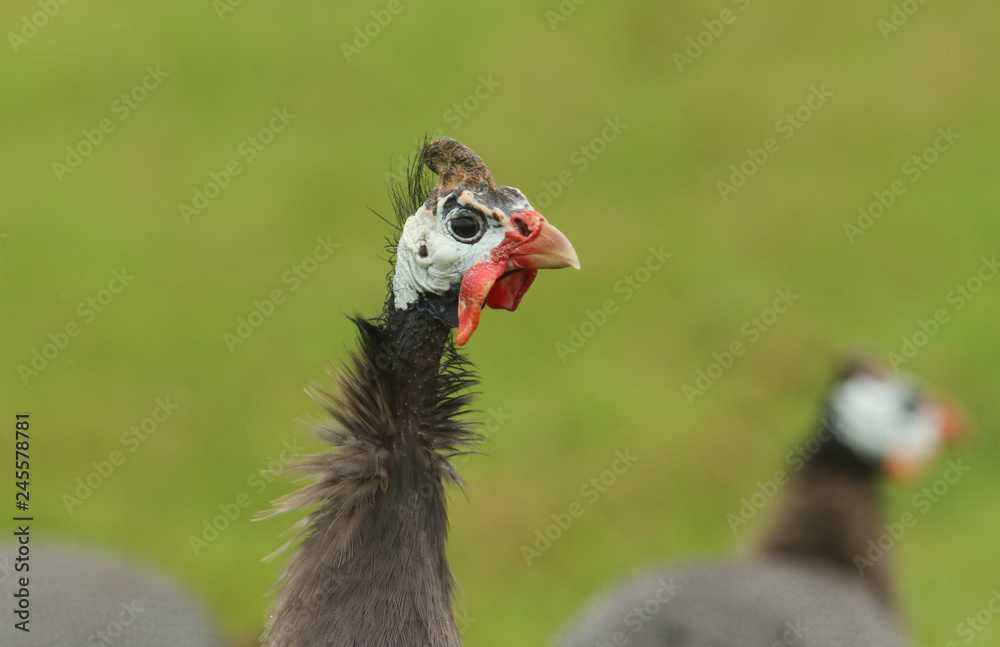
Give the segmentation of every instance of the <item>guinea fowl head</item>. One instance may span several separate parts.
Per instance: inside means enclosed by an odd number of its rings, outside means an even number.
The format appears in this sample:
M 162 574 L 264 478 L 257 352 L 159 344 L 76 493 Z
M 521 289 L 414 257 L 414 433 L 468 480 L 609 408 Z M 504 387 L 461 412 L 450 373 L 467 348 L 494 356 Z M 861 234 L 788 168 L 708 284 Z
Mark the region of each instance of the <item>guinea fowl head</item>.
M 842 365 L 839 378 L 833 389 L 828 402 L 832 429 L 837 438 L 863 461 L 879 468 L 894 481 L 912 481 L 945 443 L 957 442 L 964 433 L 964 419 L 958 408 L 943 397 L 920 387 L 909 377 L 888 373 L 874 363 L 852 358 Z
M 513 187 L 497 185 L 482 159 L 462 143 L 447 137 L 440 137 L 425 145 L 422 162 L 440 176 L 426 200 L 404 223 L 396 252 L 396 263 L 393 281 L 394 308 L 401 310 L 412 307 L 425 307 L 458 329 L 456 344 L 464 345 L 477 327 L 483 305 L 514 311 L 540 269 L 579 268 L 578 258 L 569 240 L 532 207 L 522 192 Z

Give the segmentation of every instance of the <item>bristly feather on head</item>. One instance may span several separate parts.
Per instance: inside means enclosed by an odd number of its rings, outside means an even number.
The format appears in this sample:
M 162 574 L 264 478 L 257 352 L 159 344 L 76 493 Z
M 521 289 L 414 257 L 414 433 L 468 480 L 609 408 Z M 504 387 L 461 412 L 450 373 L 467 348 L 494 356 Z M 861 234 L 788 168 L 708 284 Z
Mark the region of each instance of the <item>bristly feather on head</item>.
M 393 227 L 393 232 L 385 237 L 387 258 L 392 268 L 387 276 L 387 292 L 391 292 L 398 245 L 406 220 L 421 207 L 434 186 L 434 180 L 423 160 L 423 154 L 430 142 L 429 134 L 422 139 L 416 152 L 408 158 L 405 177 L 390 173 L 388 181 L 389 198 L 395 218 L 394 223 L 373 210 L 371 211 L 382 220 Z M 384 311 L 383 316 L 388 313 Z
M 431 139 L 426 135 L 422 141 L 418 151 L 410 157 L 407 166 L 406 177 L 401 179 L 397 176 L 391 176 L 389 182 L 390 198 L 398 225 L 398 231 L 401 232 L 406 220 L 418 210 L 424 203 L 434 186 L 434 180 L 423 160 L 425 151 Z

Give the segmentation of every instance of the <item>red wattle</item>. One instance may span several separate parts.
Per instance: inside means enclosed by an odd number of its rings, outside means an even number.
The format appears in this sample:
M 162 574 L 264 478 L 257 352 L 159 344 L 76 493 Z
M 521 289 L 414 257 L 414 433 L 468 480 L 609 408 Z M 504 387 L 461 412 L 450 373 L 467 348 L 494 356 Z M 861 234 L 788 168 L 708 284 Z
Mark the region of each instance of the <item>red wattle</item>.
M 501 262 L 485 261 L 478 263 L 469 269 L 462 281 L 459 295 L 458 310 L 459 325 L 456 340 L 457 345 L 464 345 L 478 326 L 482 306 L 493 285 L 506 269 L 506 257 Z
M 534 269 L 527 269 L 512 273 L 498 280 L 489 292 L 485 303 L 491 308 L 515 311 L 522 298 L 534 280 L 538 271 Z

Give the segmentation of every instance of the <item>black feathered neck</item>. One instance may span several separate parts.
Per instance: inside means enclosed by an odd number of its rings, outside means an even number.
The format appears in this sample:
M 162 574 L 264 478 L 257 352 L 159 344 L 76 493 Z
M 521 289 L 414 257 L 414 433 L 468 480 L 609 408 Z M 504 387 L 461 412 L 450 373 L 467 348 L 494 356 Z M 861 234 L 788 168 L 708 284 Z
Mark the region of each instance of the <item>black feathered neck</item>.
M 275 513 L 305 507 L 313 508 L 298 528 L 302 541 L 280 582 L 281 588 L 266 636 L 272 647 L 394 646 L 457 647 L 461 643 L 450 606 L 454 586 L 445 551 L 447 531 L 445 483 L 462 483 L 448 459 L 469 450 L 479 436 L 462 417 L 471 401 L 468 389 L 474 383 L 467 364 L 454 350 L 449 327 L 421 309 L 390 312 L 383 322 L 356 320 L 360 333 L 360 349 L 353 354 L 351 365 L 337 371 L 338 395 L 321 392 L 315 396 L 334 420 L 313 427 L 336 451 L 308 457 L 299 468 L 314 475 L 318 481 L 275 505 Z
M 878 463 L 860 455 L 841 439 L 836 430 L 839 423 L 835 413 L 828 408 L 822 417 L 815 437 L 819 442 L 819 448 L 808 458 L 806 470 L 832 473 L 844 478 L 855 479 L 859 481 L 873 481 L 879 478 L 881 469 Z
M 782 500 L 758 552 L 765 555 L 807 560 L 847 573 L 870 586 L 888 605 L 892 605 L 892 587 L 886 556 L 866 564 L 870 540 L 877 541 L 884 528 L 880 488 L 879 467 L 856 453 L 839 438 L 834 430 L 835 418 L 829 410 L 822 417 L 816 433 L 791 454 L 791 480 L 781 494 Z

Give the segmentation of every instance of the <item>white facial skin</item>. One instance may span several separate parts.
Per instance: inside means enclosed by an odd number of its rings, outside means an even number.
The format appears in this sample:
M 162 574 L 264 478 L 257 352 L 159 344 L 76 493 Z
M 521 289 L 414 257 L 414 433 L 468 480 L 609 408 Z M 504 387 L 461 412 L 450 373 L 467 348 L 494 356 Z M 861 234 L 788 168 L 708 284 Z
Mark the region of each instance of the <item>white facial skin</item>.
M 875 462 L 881 462 L 887 457 L 922 463 L 933 455 L 942 441 L 940 425 L 933 408 L 922 401 L 909 384 L 899 378 L 882 378 L 863 374 L 849 379 L 839 385 L 831 397 L 831 405 L 836 415 L 837 424 L 835 430 L 839 437 L 858 454 Z
M 398 244 L 396 266 L 393 281 L 396 309 L 404 309 L 417 300 L 420 293 L 444 294 L 453 284 L 459 284 L 472 266 L 491 257 L 492 250 L 502 242 L 510 224 L 509 218 L 500 209 L 492 209 L 478 202 L 470 191 L 463 191 L 445 210 L 445 203 L 452 194 L 445 195 L 438 200 L 434 211 L 422 207 L 406 221 Z M 476 231 L 474 236 L 462 237 L 470 231 Z M 531 208 L 525 200 L 525 208 Z

